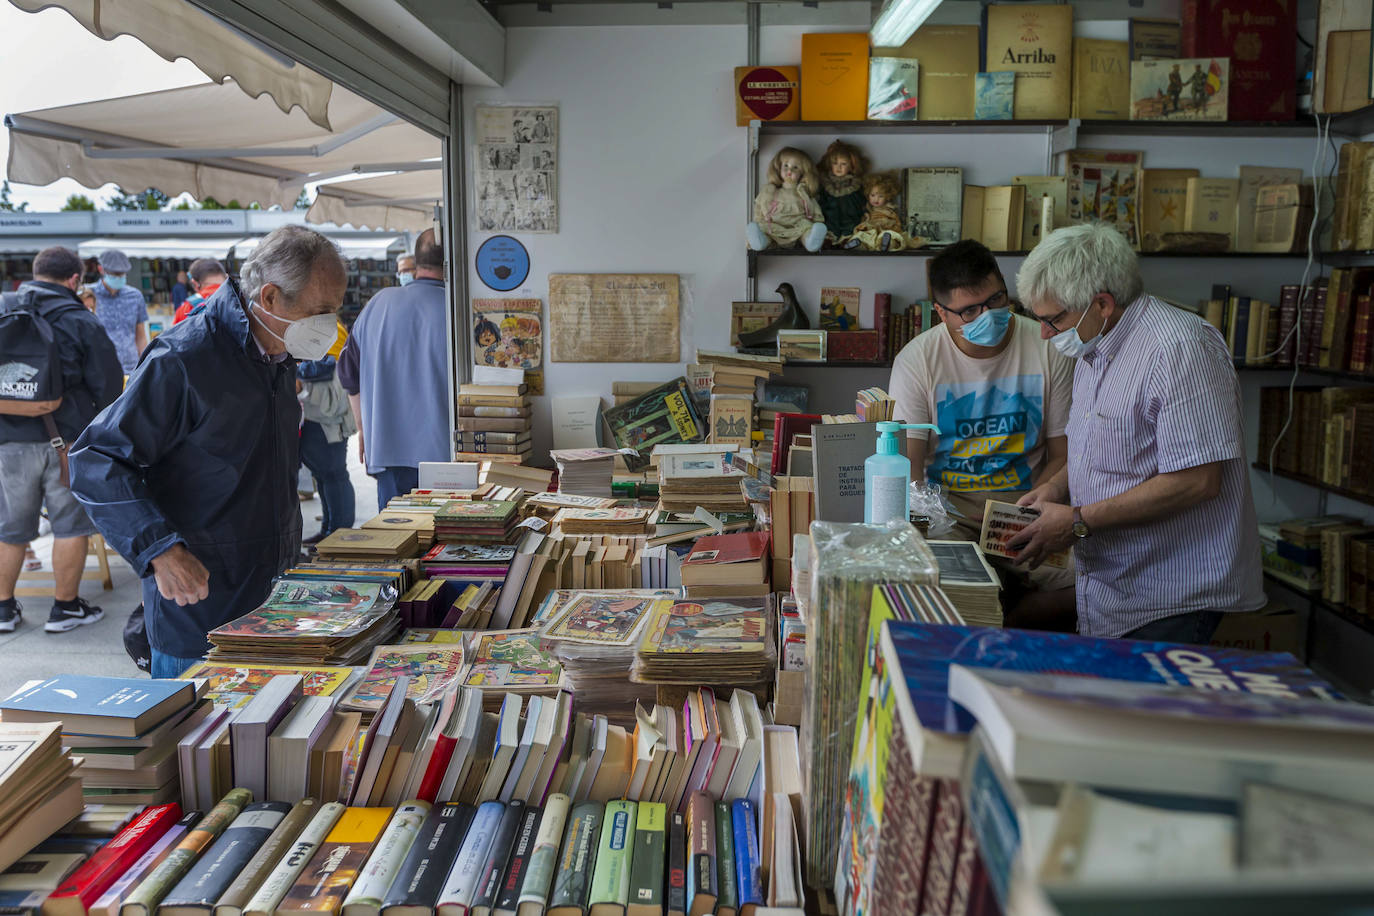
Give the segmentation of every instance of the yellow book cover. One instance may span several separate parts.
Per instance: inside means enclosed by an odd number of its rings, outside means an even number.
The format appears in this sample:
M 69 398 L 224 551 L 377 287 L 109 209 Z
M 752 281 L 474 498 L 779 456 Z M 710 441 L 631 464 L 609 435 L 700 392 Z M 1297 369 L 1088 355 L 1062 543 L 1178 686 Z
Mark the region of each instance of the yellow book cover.
M 986 187 L 985 192 L 981 241 L 986 247 L 995 252 L 1020 250 L 1025 193 L 1025 187 L 1018 185 Z
M 900 48 L 874 49 L 874 55 L 917 59 L 919 63 L 918 81 L 920 104 L 918 110 L 918 120 L 970 120 L 974 118 L 975 76 L 979 70 L 980 32 L 976 25 L 928 25 L 920 27 Z
M 337 914 L 368 855 L 392 814 L 391 807 L 348 807 L 343 813 L 277 908 L 277 913 Z
M 983 233 L 983 218 L 984 206 L 987 188 L 974 185 L 963 185 L 963 196 L 961 230 L 961 239 L 969 239 L 981 241 Z
M 735 99 L 737 126 L 747 126 L 752 120 L 769 121 L 795 121 L 800 119 L 800 70 L 797 66 L 746 67 L 734 69 Z
M 1129 47 L 1128 42 L 1081 38 L 1075 38 L 1073 44 L 1073 74 L 1072 117 L 1101 120 L 1128 120 L 1130 115 L 1130 70 Z
M 1030 250 L 1049 232 L 1068 225 L 1067 208 L 1067 185 L 1065 176 L 1014 176 L 1012 184 L 1025 186 L 1021 247 L 1025 250 Z M 1047 196 L 1052 200 L 1052 217 L 1046 226 L 1042 226 L 1042 215 L 1046 206 L 1042 199 Z
M 1141 251 L 1156 251 L 1161 247 L 1163 234 L 1184 231 L 1188 179 L 1199 177 L 1199 169 L 1142 169 L 1141 173 L 1139 205 L 1137 209 Z
M 1048 5 L 994 4 L 987 7 L 986 67 L 988 71 L 1011 71 L 1017 73 L 1014 102 L 1014 116 L 1016 120 L 1065 119 L 1070 116 L 1071 106 L 1073 40 L 1072 35 L 1073 9 L 1069 4 Z
M 802 119 L 808 121 L 862 121 L 866 119 L 868 94 L 869 50 L 867 33 L 811 33 L 802 36 L 801 95 Z
M 1185 231 L 1226 234 L 1234 245 L 1236 222 L 1236 209 L 1239 185 L 1238 179 L 1196 177 L 1186 179 L 1185 220 Z

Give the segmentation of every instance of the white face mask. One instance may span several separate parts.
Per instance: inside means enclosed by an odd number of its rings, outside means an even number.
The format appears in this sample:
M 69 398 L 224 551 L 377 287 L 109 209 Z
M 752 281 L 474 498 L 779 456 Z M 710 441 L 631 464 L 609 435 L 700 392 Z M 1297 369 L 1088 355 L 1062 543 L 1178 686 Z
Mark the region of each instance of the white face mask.
M 1078 334 L 1078 328 L 1092 307 L 1091 302 L 1074 327 L 1059 333 L 1050 339 L 1052 344 L 1064 357 L 1075 359 L 1089 355 L 1094 351 L 1101 336 L 1101 330 L 1087 341 L 1083 341 Z
M 336 341 L 338 335 L 336 318 L 331 312 L 294 320 L 273 316 L 288 325 L 284 335 L 278 335 L 259 317 L 259 322 L 269 334 L 284 344 L 288 353 L 300 361 L 314 361 L 325 357 Z M 273 314 L 254 301 L 253 306 L 266 314 Z

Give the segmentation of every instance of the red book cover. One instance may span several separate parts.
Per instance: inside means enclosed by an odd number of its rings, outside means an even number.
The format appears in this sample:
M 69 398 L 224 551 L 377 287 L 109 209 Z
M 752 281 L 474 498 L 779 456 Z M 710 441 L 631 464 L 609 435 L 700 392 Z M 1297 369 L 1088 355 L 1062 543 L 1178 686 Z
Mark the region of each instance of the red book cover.
M 879 331 L 872 329 L 849 331 L 830 331 L 827 335 L 827 360 L 831 362 L 879 362 Z
M 84 913 L 93 903 L 179 820 L 182 812 L 179 803 L 169 803 L 147 808 L 94 854 L 88 861 L 74 872 L 46 900 L 42 911 L 50 916 L 70 916 Z
M 1353 338 L 1348 369 L 1354 372 L 1366 372 L 1369 367 L 1369 345 L 1371 325 L 1371 296 L 1366 292 L 1358 297 L 1354 321 Z
M 758 531 L 754 532 L 740 532 L 702 537 L 697 540 L 688 556 L 682 561 L 684 566 L 720 565 L 761 560 L 768 555 L 769 532 Z
M 1278 361 L 1280 365 L 1292 365 L 1296 352 L 1296 335 L 1292 332 L 1297 319 L 1297 302 L 1300 287 L 1295 284 L 1288 284 L 1281 287 L 1281 294 L 1279 306 L 1279 322 L 1278 327 L 1279 339 L 1283 345 Z
M 773 449 L 771 459 L 771 474 L 775 476 L 785 474 L 788 454 L 794 437 L 799 434 L 805 435 L 810 433 L 811 426 L 822 421 L 822 415 L 781 413 L 776 416 L 774 423 Z
M 441 733 L 437 740 L 417 793 L 418 798 L 427 802 L 434 802 L 457 743 L 457 738 Z
M 1202 0 L 1182 0 L 1181 9 L 1181 45 L 1180 52 L 1183 58 L 1192 58 L 1200 56 L 1201 38 L 1199 34 L 1199 28 L 1200 18 L 1199 13 Z
M 963 807 L 958 783 L 954 780 L 942 780 L 933 822 L 922 903 L 922 912 L 947 913 L 951 900 L 962 833 Z
M 887 293 L 876 293 L 874 299 L 874 327 L 877 332 L 877 351 L 879 359 L 886 360 L 891 358 L 890 348 L 890 327 L 888 319 L 891 314 L 891 295 Z
M 1184 5 L 1184 55 L 1190 57 L 1226 57 L 1230 59 L 1229 70 L 1231 85 L 1228 95 L 1228 118 L 1233 121 L 1261 121 L 1294 120 L 1296 112 L 1297 3 L 1286 0 L 1202 0 L 1199 7 L 1196 33 L 1198 44 L 1197 53 L 1188 52 L 1188 1 Z

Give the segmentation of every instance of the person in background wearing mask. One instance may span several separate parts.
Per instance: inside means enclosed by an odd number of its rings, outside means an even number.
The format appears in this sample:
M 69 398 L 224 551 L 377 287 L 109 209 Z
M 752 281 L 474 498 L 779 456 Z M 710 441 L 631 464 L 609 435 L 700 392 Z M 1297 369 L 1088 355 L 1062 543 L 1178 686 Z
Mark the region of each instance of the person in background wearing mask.
M 960 538 L 978 540 L 986 499 L 1014 502 L 1063 468 L 1067 453 L 1065 433 L 1072 394 L 1073 364 L 1042 341 L 1035 320 L 1014 314 L 1006 283 L 993 254 L 977 241 L 965 240 L 950 246 L 929 262 L 930 295 L 943 320 L 906 345 L 894 361 L 889 390 L 896 403 L 893 417 L 902 423 L 932 423 L 941 429 L 937 438 L 925 430 L 908 430 L 907 447 L 914 477 L 937 485 L 963 517 L 956 531 Z M 1073 576 L 1070 570 L 1039 569 L 1030 579 L 1001 567 L 1008 576 L 1008 626 L 1073 629 Z
M 418 464 L 423 461 L 450 461 L 452 457 L 448 410 L 449 378 L 445 325 L 444 253 L 431 228 L 418 235 L 414 259 L 416 279 L 407 286 L 386 288 L 377 293 L 358 316 L 338 363 L 339 380 L 347 393 L 359 428 L 359 456 L 377 483 L 378 507 L 384 509 L 393 496 L 404 494 L 418 486 Z
M 268 595 L 271 580 L 300 555 L 301 519 L 296 495 L 300 410 L 295 387 L 295 362 L 324 358 L 337 339 L 336 311 L 346 287 L 345 265 L 337 247 L 321 233 L 290 224 L 266 236 L 243 267 L 241 283 L 228 278 L 195 321 L 184 322 L 157 337 L 118 400 L 99 414 L 77 441 L 71 458 L 72 490 L 102 534 L 141 576 L 153 677 L 175 677 L 207 651 L 206 632 L 258 606 Z
M 303 545 L 313 546 L 337 529 L 353 527 L 355 519 L 355 493 L 347 466 L 347 439 L 358 431 L 349 400 L 337 377 L 336 360 L 349 336 L 340 323 L 336 343 L 324 358 L 310 362 L 298 362 L 296 387 L 304 417 L 300 433 L 300 460 L 318 484 L 322 508 L 322 523 L 319 532 L 303 541 Z
M 192 262 L 190 269 L 190 282 L 194 292 L 175 310 L 173 324 L 177 324 L 202 310 L 206 302 L 220 287 L 227 280 L 227 272 L 219 260 L 204 258 Z
M 397 258 L 397 278 L 400 285 L 404 287 L 408 285 L 416 279 L 416 262 L 414 256 L 409 254 L 404 254 Z
M 186 300 L 190 291 L 187 272 L 183 270 L 179 270 L 176 275 L 176 279 L 171 289 L 170 300 L 174 310 L 179 308 Z
M 1054 348 L 1078 361 L 1068 433 L 1070 454 L 1067 465 L 1020 501 L 1041 511 L 1040 517 L 1011 540 L 1021 562 L 1035 566 L 1049 553 L 1074 544 L 1077 563 L 1078 630 L 1083 634 L 1207 645 L 1224 613 L 1256 610 L 1265 604 L 1258 532 L 1245 457 L 1241 394 L 1232 358 L 1220 333 L 1197 316 L 1144 293 L 1137 256 L 1124 236 L 1105 223 L 1057 229 L 1029 254 L 1018 275 L 1018 286 Z
M 128 286 L 126 282 L 131 263 L 123 252 L 111 249 L 102 253 L 98 260 L 101 279 L 94 286 L 97 316 L 114 345 L 125 374 L 129 375 L 137 364 L 140 355 L 148 344 L 148 316 L 145 299 L 140 291 Z

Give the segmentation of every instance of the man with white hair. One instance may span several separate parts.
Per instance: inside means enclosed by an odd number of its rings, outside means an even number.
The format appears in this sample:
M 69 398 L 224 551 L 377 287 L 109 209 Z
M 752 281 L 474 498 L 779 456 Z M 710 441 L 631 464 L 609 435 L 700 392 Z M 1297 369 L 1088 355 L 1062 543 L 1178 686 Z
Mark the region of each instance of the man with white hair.
M 72 489 L 98 529 L 141 576 L 153 677 L 176 677 L 208 649 L 206 632 L 258 606 L 267 596 L 271 580 L 299 555 L 301 524 L 296 487 L 300 409 L 296 398 L 294 360 L 319 360 L 337 340 L 336 315 L 346 287 L 346 267 L 335 245 L 318 232 L 289 224 L 267 235 L 243 267 L 241 282 L 228 277 L 197 320 L 182 322 L 154 340 L 120 398 L 97 416 L 78 439 L 71 457 Z
M 1219 333 L 1199 317 L 1144 293 L 1136 254 L 1121 233 L 1101 222 L 1056 230 L 1030 253 L 1017 276 L 1017 289 L 1042 326 L 1042 333 L 1062 354 L 1078 360 L 1068 427 L 1069 456 L 1066 468 L 1019 501 L 1040 511 L 1040 518 L 1010 541 L 1021 561 L 1037 567 L 1048 554 L 1073 544 L 1077 562 L 1078 630 L 1085 635 L 1207 644 L 1224 613 L 1256 610 L 1265 604 L 1257 526 L 1245 457 L 1240 389 L 1230 353 Z

